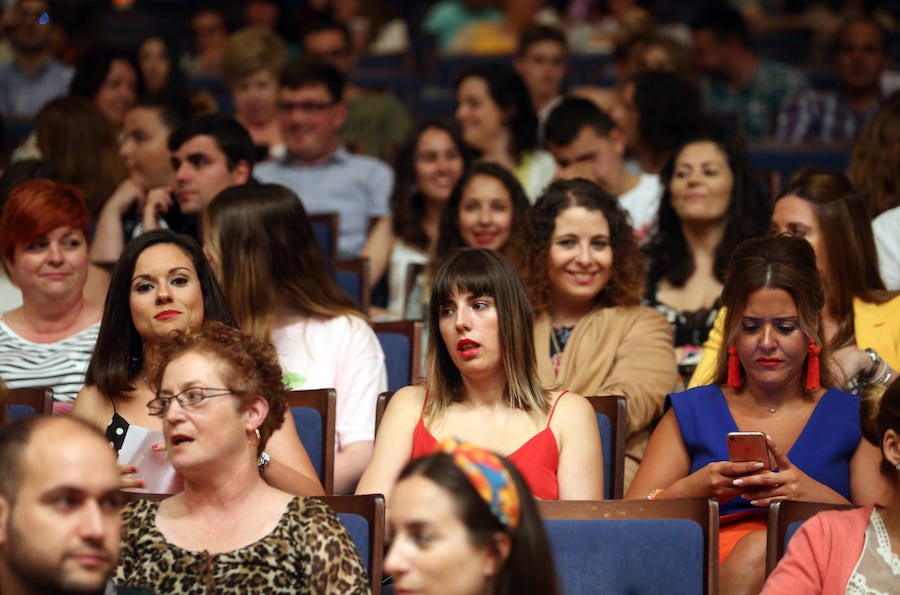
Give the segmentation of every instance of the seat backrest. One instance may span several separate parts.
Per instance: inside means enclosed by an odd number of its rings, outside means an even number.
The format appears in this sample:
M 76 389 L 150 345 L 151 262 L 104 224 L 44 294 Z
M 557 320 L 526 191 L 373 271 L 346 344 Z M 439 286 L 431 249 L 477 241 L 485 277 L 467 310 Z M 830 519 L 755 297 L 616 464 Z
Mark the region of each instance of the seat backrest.
M 769 507 L 767 525 L 766 566 L 766 577 L 770 574 L 784 554 L 789 540 L 804 521 L 818 513 L 829 510 L 849 510 L 857 507 L 851 504 L 845 504 L 810 502 L 791 500 L 773 502 Z
M 417 320 L 402 320 L 398 321 L 382 321 L 373 323 L 373 328 L 384 352 L 387 371 L 388 390 L 395 391 L 414 382 L 421 377 L 420 362 L 421 362 L 422 322 Z
M 384 496 L 380 494 L 368 494 L 348 496 L 327 496 L 320 498 L 335 511 L 347 530 L 357 549 L 369 575 L 372 595 L 380 595 L 382 588 L 385 515 L 385 503 Z
M 336 401 L 335 390 L 331 388 L 296 390 L 289 392 L 288 401 L 300 439 L 308 453 L 318 476 L 327 494 L 333 494 L 334 484 L 335 433 Z
M 50 415 L 53 411 L 53 389 L 49 387 L 36 387 L 34 388 L 27 388 L 11 389 L 7 391 L 6 403 L 10 420 L 14 420 L 38 414 Z
M 604 593 L 715 593 L 718 581 L 718 504 L 714 499 L 699 499 L 663 500 L 539 501 L 538 506 L 548 532 L 563 590 L 568 595 Z
M 329 213 L 310 214 L 308 216 L 323 262 L 328 270 L 334 272 L 334 261 L 337 257 L 339 214 L 335 212 Z
M 624 489 L 625 443 L 627 431 L 627 400 L 624 396 L 612 395 L 595 395 L 587 397 L 595 412 L 600 432 L 603 451 L 604 475 L 604 496 L 608 499 L 623 499 Z
M 334 264 L 336 281 L 341 288 L 354 302 L 360 311 L 368 315 L 370 304 L 369 261 L 367 257 L 357 257 L 352 259 L 335 259 Z
M 390 400 L 394 393 L 394 391 L 387 391 L 379 394 L 376 403 L 375 426 L 375 433 L 377 437 L 379 427 L 385 411 Z

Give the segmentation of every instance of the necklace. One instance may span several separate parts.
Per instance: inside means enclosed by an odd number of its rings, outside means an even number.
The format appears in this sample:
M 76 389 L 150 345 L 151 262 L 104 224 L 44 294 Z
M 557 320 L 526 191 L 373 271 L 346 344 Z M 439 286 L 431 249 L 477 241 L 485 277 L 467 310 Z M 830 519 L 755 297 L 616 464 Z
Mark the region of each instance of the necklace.
M 768 410 L 769 413 L 772 414 L 776 413 L 778 407 L 767 405 L 759 401 L 752 393 L 748 391 L 751 398 L 756 404 Z

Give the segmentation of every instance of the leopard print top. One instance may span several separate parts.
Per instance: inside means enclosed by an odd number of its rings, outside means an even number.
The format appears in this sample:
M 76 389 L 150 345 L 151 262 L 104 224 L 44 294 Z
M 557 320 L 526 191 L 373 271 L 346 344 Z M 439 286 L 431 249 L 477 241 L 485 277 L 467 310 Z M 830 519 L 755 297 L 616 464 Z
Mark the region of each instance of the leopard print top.
M 216 595 L 259 593 L 310 594 L 369 594 L 370 590 L 365 570 L 354 545 L 340 521 L 327 505 L 313 498 L 294 498 L 289 503 L 276 528 L 263 539 L 237 550 L 217 554 L 189 551 L 169 543 L 155 525 L 159 501 L 140 500 L 127 504 L 122 513 L 123 528 L 121 558 L 115 577 L 116 585 L 131 587 L 148 587 L 161 594 L 174 593 Z

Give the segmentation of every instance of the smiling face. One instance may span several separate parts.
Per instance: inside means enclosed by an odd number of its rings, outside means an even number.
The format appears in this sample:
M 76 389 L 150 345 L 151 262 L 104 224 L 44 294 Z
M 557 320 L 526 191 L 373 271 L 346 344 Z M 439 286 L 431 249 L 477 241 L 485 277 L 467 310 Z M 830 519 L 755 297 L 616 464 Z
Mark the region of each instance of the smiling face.
M 0 569 L 13 593 L 101 593 L 117 562 L 120 544 L 120 478 L 113 453 L 101 437 L 68 422 L 64 428 L 58 422 L 35 428 L 23 455 L 21 482 L 13 503 L 0 498 Z
M 393 539 L 385 560 L 385 571 L 392 575 L 395 590 L 406 595 L 483 595 L 491 592 L 492 580 L 499 570 L 497 556 L 490 548 L 474 544 L 467 528 L 458 515 L 454 501 L 447 491 L 431 480 L 421 476 L 414 476 L 398 481 L 392 493 L 389 516 Z
M 823 274 L 827 273 L 827 255 L 825 249 L 825 242 L 815 209 L 815 203 L 795 195 L 788 195 L 781 198 L 775 203 L 771 223 L 772 231 L 779 234 L 787 234 L 807 240 L 814 249 L 817 267 Z
M 755 388 L 765 391 L 776 390 L 798 382 L 802 375 L 807 355 L 809 339 L 801 330 L 798 309 L 791 295 L 783 289 L 762 288 L 753 292 L 748 298 L 746 307 L 737 327 L 733 341 L 739 358 L 746 374 L 746 382 L 751 391 Z
M 671 181 L 669 185 L 672 206 L 682 223 L 705 223 L 722 221 L 726 216 L 731 200 L 731 194 L 734 182 L 733 175 L 726 156 L 714 142 L 703 141 L 690 144 L 684 147 L 676 158 Z
M 445 131 L 438 128 L 426 128 L 419 137 L 416 147 L 414 158 L 414 164 L 416 185 L 426 199 L 441 202 L 446 202 L 463 171 L 463 158 L 452 137 Z
M 483 151 L 495 144 L 497 137 L 507 132 L 504 115 L 500 107 L 490 95 L 488 85 L 484 79 L 472 76 L 464 79 L 460 84 L 457 90 L 457 98 L 458 106 L 455 113 L 456 119 L 461 127 L 463 139 L 467 144 L 477 150 Z
M 469 247 L 486 248 L 499 251 L 504 248 L 510 237 L 513 215 L 513 205 L 511 196 L 502 182 L 492 176 L 484 175 L 474 175 L 463 189 L 459 205 L 458 218 L 459 233 L 464 243 Z
M 158 110 L 147 107 L 138 107 L 131 110 L 125 118 L 124 127 L 124 139 L 120 148 L 120 153 L 125 162 L 132 180 L 141 188 L 146 190 L 171 184 L 174 176 L 167 141 L 170 131 L 160 117 Z
M 137 86 L 138 78 L 133 66 L 125 60 L 114 60 L 111 64 L 107 75 L 95 97 L 95 102 L 108 121 L 117 129 L 123 125 L 126 114 L 133 108 L 137 95 Z
M 278 115 L 277 107 L 279 86 L 276 74 L 268 69 L 262 69 L 237 81 L 231 88 L 235 106 L 235 112 L 238 118 L 252 125 L 262 125 L 274 120 Z
M 197 328 L 202 322 L 204 315 L 203 295 L 196 269 L 190 257 L 174 244 L 161 243 L 150 246 L 138 256 L 133 274 L 129 301 L 133 324 L 144 341 L 154 342 L 166 340 L 172 331 Z
M 4 259 L 11 282 L 22 290 L 24 301 L 41 300 L 59 300 L 74 299 L 81 296 L 87 276 L 88 264 L 87 242 L 82 231 L 65 226 L 60 226 L 28 243 L 15 246 L 12 259 Z
M 549 251 L 547 268 L 551 302 L 574 304 L 590 304 L 596 297 L 605 287 L 611 277 L 614 258 L 610 238 L 610 229 L 607 219 L 602 211 L 576 206 L 562 210 L 556 218 Z
M 242 411 L 237 396 L 226 394 L 222 396 L 207 398 L 185 409 L 175 398 L 171 401 L 163 417 L 163 428 L 169 459 L 175 469 L 189 477 L 199 471 L 209 470 L 211 464 L 232 460 L 232 456 L 246 458 L 248 451 L 256 452 L 254 447 L 248 445 L 248 436 L 261 423 L 252 412 Z M 226 364 L 210 354 L 196 351 L 188 351 L 178 356 L 167 365 L 162 378 L 159 393 L 161 397 L 170 397 L 192 388 L 228 389 L 224 372 Z
M 325 84 L 316 84 L 295 89 L 282 88 L 279 93 L 279 110 L 281 114 L 281 125 L 288 153 L 291 158 L 302 163 L 316 163 L 332 155 L 338 145 L 338 132 L 343 125 L 346 117 L 346 106 L 342 103 L 335 103 Z
M 483 376 L 503 373 L 502 351 L 499 333 L 499 318 L 494 298 L 487 296 L 477 296 L 466 290 L 460 290 L 454 286 L 447 303 L 441 305 L 439 312 L 439 329 L 444 344 L 452 360 L 463 376 Z

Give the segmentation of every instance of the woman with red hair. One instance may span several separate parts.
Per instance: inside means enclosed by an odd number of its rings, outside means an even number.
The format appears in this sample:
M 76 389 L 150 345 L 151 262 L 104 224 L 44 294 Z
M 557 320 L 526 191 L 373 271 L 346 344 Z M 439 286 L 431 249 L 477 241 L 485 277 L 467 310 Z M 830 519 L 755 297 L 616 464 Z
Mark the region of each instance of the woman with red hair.
M 98 305 L 84 299 L 83 292 L 88 273 L 88 237 L 90 217 L 82 192 L 76 187 L 47 180 L 33 180 L 17 186 L 9 195 L 0 218 L 0 251 L 7 276 L 22 291 L 23 305 L 0 316 L 0 375 L 10 389 L 51 386 L 57 401 L 71 403 L 82 386 L 85 370 L 96 340 L 102 311 Z

